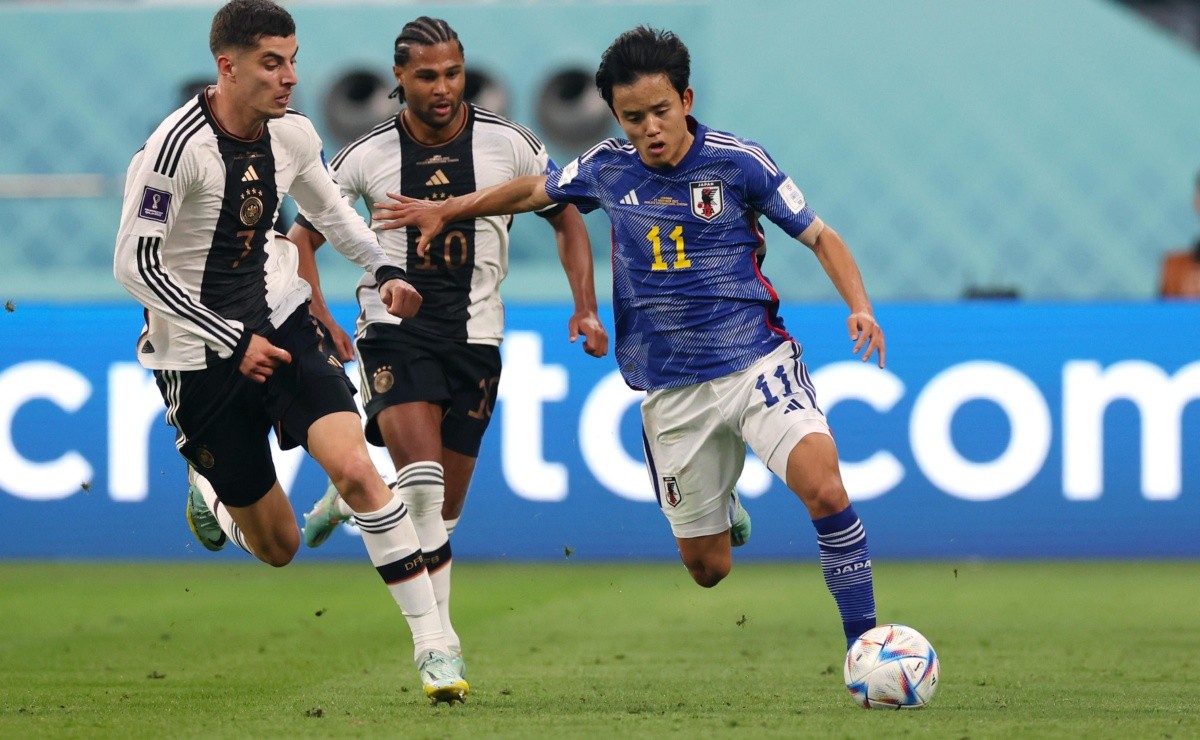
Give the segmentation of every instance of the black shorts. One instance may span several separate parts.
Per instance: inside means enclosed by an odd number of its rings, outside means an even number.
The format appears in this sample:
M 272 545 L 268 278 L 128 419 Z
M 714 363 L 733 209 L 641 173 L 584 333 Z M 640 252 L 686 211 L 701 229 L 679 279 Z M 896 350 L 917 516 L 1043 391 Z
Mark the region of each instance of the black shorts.
M 369 325 L 365 334 L 356 341 L 362 377 L 361 387 L 367 419 L 366 437 L 373 445 L 384 446 L 375 417 L 386 407 L 411 402 L 428 402 L 440 405 L 444 411 L 441 431 L 443 448 L 476 458 L 493 412 L 501 373 L 501 355 L 498 347 L 415 335 L 401 325 L 376 323 Z
M 262 498 L 277 480 L 267 433 L 274 427 L 281 448 L 288 449 L 307 444 L 307 431 L 315 421 L 333 412 L 348 411 L 357 412 L 353 397 L 354 389 L 344 371 L 324 327 L 310 315 L 305 304 L 265 338 L 291 354 L 292 362 L 275 368 L 273 375 L 262 385 L 251 380 L 239 371 L 240 358 L 224 360 L 200 371 L 154 371 L 157 384 L 167 406 L 167 421 L 176 428 L 176 445 L 185 459 L 210 482 L 221 501 L 230 506 L 248 506 Z

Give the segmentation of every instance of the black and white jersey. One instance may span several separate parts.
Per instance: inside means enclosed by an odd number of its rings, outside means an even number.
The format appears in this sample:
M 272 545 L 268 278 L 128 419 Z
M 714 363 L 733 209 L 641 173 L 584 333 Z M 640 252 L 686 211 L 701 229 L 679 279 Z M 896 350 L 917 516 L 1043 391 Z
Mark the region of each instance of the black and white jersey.
M 312 295 L 308 285 L 297 274 L 297 251 L 289 244 L 276 241 L 274 227 L 283 194 L 290 194 L 341 253 L 371 273 L 387 263 L 373 233 L 341 195 L 324 163 L 320 139 L 309 120 L 295 111 L 267 122 L 257 140 L 242 140 L 223 131 L 211 113 L 204 91 L 168 117 L 134 156 L 128 170 L 113 271 L 124 287 L 146 307 L 147 322 L 136 351 L 143 367 L 164 370 L 192 370 L 207 367 L 210 359 L 230 357 L 250 332 L 261 333 L 278 326 Z
M 329 163 L 343 194 L 352 202 L 362 199 L 367 205 L 388 200 L 388 191 L 434 201 L 467 194 L 520 176 L 545 174 L 552 163 L 544 145 L 529 129 L 491 112 L 467 103 L 467 119 L 463 131 L 451 141 L 431 147 L 414 140 L 398 115 L 381 123 L 340 151 Z M 504 309 L 498 288 L 508 272 L 509 229 L 513 216 L 495 216 L 454 223 L 433 240 L 425 258 L 417 257 L 417 229 L 378 230 L 379 242 L 387 257 L 406 268 L 408 279 L 424 298 L 417 316 L 402 320 L 387 314 L 370 275 L 364 277 L 357 290 L 360 308 L 358 332 L 373 322 L 401 323 L 412 332 L 481 344 L 500 345 L 504 324 Z M 556 204 L 539 213 L 544 216 L 556 214 L 565 207 Z M 300 224 L 311 218 L 302 204 Z

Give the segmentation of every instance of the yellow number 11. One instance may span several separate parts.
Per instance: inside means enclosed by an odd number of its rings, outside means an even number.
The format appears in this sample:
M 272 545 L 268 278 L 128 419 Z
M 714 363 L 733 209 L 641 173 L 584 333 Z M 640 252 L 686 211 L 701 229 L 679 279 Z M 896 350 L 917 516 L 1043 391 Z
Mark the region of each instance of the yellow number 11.
M 681 269 L 690 267 L 692 263 L 685 255 L 685 247 L 683 237 L 683 225 L 678 225 L 669 233 L 669 237 L 675 244 L 675 260 L 671 266 L 676 269 Z M 646 237 L 651 243 L 653 248 L 654 260 L 652 264 L 652 270 L 665 270 L 669 267 L 662 256 L 662 245 L 660 239 L 660 228 L 655 226 L 647 233 Z

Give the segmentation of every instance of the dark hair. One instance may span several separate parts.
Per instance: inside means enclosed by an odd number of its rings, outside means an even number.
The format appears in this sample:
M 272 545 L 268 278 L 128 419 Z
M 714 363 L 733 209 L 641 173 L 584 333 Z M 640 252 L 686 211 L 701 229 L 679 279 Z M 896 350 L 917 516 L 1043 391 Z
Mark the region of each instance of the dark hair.
M 645 26 L 639 26 L 620 35 L 602 55 L 600 65 L 595 76 L 595 84 L 606 103 L 612 110 L 613 86 L 631 84 L 643 76 L 664 73 L 674 88 L 681 96 L 688 87 L 690 74 L 690 54 L 685 44 L 672 32 Z
M 432 46 L 443 43 L 456 42 L 460 53 L 465 53 L 462 43 L 457 34 L 445 20 L 422 15 L 406 24 L 396 38 L 394 45 L 394 62 L 396 66 L 404 67 L 410 59 L 412 45 Z M 403 88 L 398 86 L 391 96 L 403 102 L 405 98 Z
M 289 12 L 271 0 L 231 0 L 217 11 L 212 22 L 209 45 L 214 57 L 229 47 L 244 49 L 254 48 L 262 37 L 287 37 L 295 34 L 295 23 Z

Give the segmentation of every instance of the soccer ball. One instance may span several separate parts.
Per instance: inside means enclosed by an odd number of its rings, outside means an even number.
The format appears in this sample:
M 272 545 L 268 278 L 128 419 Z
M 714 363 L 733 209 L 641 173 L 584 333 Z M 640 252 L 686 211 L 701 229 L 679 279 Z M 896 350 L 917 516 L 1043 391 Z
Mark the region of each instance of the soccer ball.
M 936 653 L 929 641 L 916 630 L 903 625 L 885 624 L 867 631 L 854 641 L 847 653 L 844 669 L 844 680 L 851 695 L 860 706 L 867 709 L 908 709 L 924 707 L 933 698 L 938 686 L 940 666 Z

